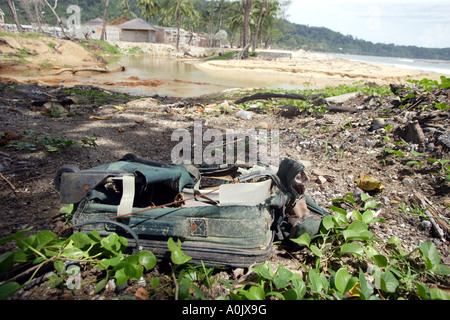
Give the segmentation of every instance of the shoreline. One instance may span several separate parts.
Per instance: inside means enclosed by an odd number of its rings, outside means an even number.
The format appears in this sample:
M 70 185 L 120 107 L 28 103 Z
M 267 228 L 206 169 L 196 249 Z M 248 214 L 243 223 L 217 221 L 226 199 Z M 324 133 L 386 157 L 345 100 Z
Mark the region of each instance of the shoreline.
M 139 47 L 145 56 L 172 59 L 192 64 L 202 72 L 215 74 L 232 80 L 240 78 L 244 74 L 258 80 L 262 80 L 270 85 L 264 87 L 277 88 L 277 84 L 288 84 L 279 88 L 288 90 L 292 89 L 336 87 L 340 85 L 350 85 L 356 82 L 371 83 L 382 85 L 405 82 L 409 79 L 418 79 L 427 78 L 439 81 L 441 74 L 437 73 L 365 62 L 348 60 L 344 58 L 329 57 L 326 53 L 310 52 L 302 50 L 295 51 L 279 50 L 258 50 L 258 52 L 265 53 L 263 57 L 244 60 L 217 60 L 205 61 L 201 59 L 212 54 L 214 50 L 229 51 L 234 49 L 186 47 L 177 52 L 173 46 L 166 44 L 119 42 L 110 42 L 116 46 L 126 55 L 132 48 Z M 66 75 L 56 75 L 57 70 L 71 66 L 87 66 L 92 67 L 105 65 L 100 59 L 84 49 L 80 44 L 66 40 L 61 40 L 58 50 L 53 49 L 54 38 L 44 37 L 33 39 L 3 36 L 9 45 L 0 45 L 3 53 L 14 55 L 23 49 L 30 53 L 26 58 L 27 64 L 17 63 L 12 67 L 6 66 L 2 69 L 1 80 L 13 79 L 22 82 L 40 82 L 44 84 L 63 84 L 67 86 L 82 84 L 94 85 L 110 89 L 135 91 L 139 86 L 142 90 L 149 88 L 139 82 L 146 83 L 145 74 L 140 79 L 122 78 L 121 86 L 114 84 L 114 75 L 109 80 L 94 74 L 90 76 Z M 163 89 L 172 94 L 174 90 L 168 86 L 177 87 L 176 78 Z M 253 83 L 244 86 L 236 84 L 236 88 L 254 88 Z M 271 58 L 271 55 L 287 56 L 292 58 Z
M 267 59 L 253 58 L 246 60 L 216 60 L 204 62 L 200 61 L 194 64 L 196 67 L 205 72 L 213 72 L 230 73 L 243 72 L 255 74 L 255 76 L 265 76 L 286 77 L 295 81 L 302 85 L 311 86 L 317 88 L 321 88 L 329 86 L 338 86 L 344 84 L 351 84 L 361 81 L 374 83 L 380 85 L 404 82 L 409 79 L 417 79 L 428 78 L 434 80 L 439 80 L 442 74 L 435 72 L 399 66 L 392 66 L 379 63 L 374 63 L 351 60 L 340 58 L 331 57 L 324 53 L 306 52 L 304 51 L 300 54 L 295 55 L 290 59 L 279 59 L 273 60 Z

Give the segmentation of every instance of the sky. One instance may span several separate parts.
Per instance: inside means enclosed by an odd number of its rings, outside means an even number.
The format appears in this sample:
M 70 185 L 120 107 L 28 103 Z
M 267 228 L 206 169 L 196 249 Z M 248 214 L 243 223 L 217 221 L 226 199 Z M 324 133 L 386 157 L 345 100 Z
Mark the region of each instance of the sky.
M 312 0 L 292 0 L 287 13 L 287 19 L 294 23 L 318 27 L 325 27 L 340 33 L 376 43 L 393 43 L 399 45 L 411 45 L 434 48 L 450 48 L 450 0 Z

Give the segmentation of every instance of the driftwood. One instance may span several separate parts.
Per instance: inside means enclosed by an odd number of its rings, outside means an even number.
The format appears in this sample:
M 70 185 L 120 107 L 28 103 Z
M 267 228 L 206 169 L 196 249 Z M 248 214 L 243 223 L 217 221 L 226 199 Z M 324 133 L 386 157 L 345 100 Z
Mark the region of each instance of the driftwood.
M 432 225 L 433 229 L 439 237 L 441 239 L 445 238 L 450 240 L 450 227 L 447 221 L 441 218 L 442 214 L 439 209 L 434 206 L 432 202 L 423 195 L 419 193 L 413 195 L 411 200 L 418 206 L 422 208 L 430 221 Z
M 123 66 L 120 67 L 116 69 L 98 68 L 81 68 L 77 69 L 69 68 L 65 68 L 54 74 L 57 75 L 58 75 L 64 72 L 71 72 L 71 74 L 75 74 L 79 72 L 93 72 L 106 73 L 123 72 L 125 71 L 125 67 Z

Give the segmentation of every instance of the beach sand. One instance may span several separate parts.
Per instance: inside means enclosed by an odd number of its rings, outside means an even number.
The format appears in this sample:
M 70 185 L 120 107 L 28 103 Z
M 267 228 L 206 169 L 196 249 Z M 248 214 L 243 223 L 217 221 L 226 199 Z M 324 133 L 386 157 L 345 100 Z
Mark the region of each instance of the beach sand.
M 381 85 L 404 82 L 408 79 L 418 79 L 427 78 L 435 80 L 439 79 L 441 75 L 436 73 L 378 64 L 353 61 L 330 57 L 324 54 L 301 51 L 292 53 L 292 58 L 270 59 L 251 58 L 246 60 L 215 60 L 195 63 L 197 67 L 206 72 L 217 72 L 235 74 L 244 73 L 249 74 L 253 74 L 257 77 L 264 77 L 268 76 L 288 78 L 300 84 L 306 84 L 312 87 L 322 88 L 328 86 L 337 86 L 343 84 L 351 84 L 358 81 L 375 83 Z
M 335 58 L 323 54 L 303 51 L 261 50 L 265 58 L 252 58 L 244 60 L 217 60 L 205 61 L 198 56 L 209 55 L 214 51 L 210 48 L 184 47 L 177 53 L 173 45 L 148 43 L 113 42 L 112 44 L 125 52 L 137 46 L 148 56 L 180 59 L 194 64 L 203 71 L 217 74 L 221 76 L 236 79 L 243 75 L 265 80 L 269 83 L 273 84 L 289 82 L 295 88 L 309 87 L 316 88 L 322 88 L 328 86 L 338 86 L 342 84 L 352 84 L 359 81 L 366 83 L 374 83 L 380 85 L 405 82 L 408 78 L 419 79 L 426 78 L 439 80 L 440 75 L 436 73 L 405 69 L 397 67 L 353 61 Z M 8 78 L 26 82 L 35 81 L 51 84 L 63 82 L 67 85 L 72 84 L 83 83 L 83 79 L 69 74 L 64 77 L 56 76 L 57 71 L 68 67 L 105 67 L 105 63 L 93 54 L 87 51 L 77 42 L 46 37 L 35 39 L 22 38 L 15 36 L 3 36 L 0 45 L 0 52 L 5 55 L 17 56 L 22 52 L 26 52 L 26 63 L 20 63 L 18 59 L 0 59 L 1 78 Z M 287 55 L 292 58 L 267 58 L 271 55 Z M 101 81 L 93 76 L 90 83 L 101 85 Z M 186 52 L 195 57 L 186 59 Z M 137 85 L 130 82 L 130 86 Z

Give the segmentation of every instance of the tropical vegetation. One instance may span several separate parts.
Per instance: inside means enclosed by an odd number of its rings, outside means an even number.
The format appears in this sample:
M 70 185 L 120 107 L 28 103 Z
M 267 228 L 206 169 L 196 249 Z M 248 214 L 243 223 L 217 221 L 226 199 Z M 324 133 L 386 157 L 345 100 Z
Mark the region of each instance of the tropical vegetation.
M 450 48 L 425 48 L 413 46 L 401 46 L 393 44 L 374 43 L 339 33 L 323 27 L 313 27 L 289 22 L 286 18 L 286 11 L 291 1 L 287 0 L 58 0 L 35 0 L 31 1 L 21 0 L 16 0 L 15 11 L 10 9 L 11 1 L 5 0 L 0 6 L 4 13 L 6 22 L 15 23 L 11 12 L 16 12 L 18 23 L 26 24 L 35 23 L 44 23 L 61 26 L 68 16 L 67 9 L 69 5 L 78 5 L 81 9 L 81 23 L 100 17 L 109 22 L 122 17 L 130 19 L 138 17 L 145 19 L 151 23 L 165 27 L 170 26 L 207 35 L 209 39 L 213 39 L 220 30 L 226 31 L 226 44 L 232 47 L 240 47 L 251 46 L 253 51 L 257 48 L 275 47 L 285 49 L 298 50 L 298 49 L 363 55 L 390 56 L 409 58 L 450 60 Z

